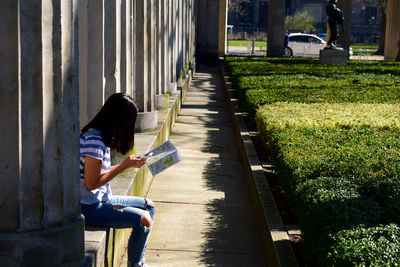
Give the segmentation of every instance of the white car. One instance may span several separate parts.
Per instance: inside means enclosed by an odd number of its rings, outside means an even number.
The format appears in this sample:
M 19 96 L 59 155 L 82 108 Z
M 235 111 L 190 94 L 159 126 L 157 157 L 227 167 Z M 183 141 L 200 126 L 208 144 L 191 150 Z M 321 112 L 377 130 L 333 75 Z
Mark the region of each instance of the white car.
M 285 50 L 285 56 L 290 57 L 294 56 L 295 57 L 319 57 L 319 51 L 326 47 L 327 42 L 321 38 L 315 35 L 311 34 L 295 33 L 291 33 L 293 34 L 289 34 L 289 41 L 288 46 Z M 353 53 L 351 47 L 349 53 L 349 58 L 351 58 Z

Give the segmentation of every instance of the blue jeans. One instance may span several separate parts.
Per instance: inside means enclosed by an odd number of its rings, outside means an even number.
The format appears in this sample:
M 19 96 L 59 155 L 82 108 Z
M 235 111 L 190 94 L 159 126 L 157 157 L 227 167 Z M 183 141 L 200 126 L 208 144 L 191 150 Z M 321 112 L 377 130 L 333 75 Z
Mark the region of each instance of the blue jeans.
M 119 229 L 124 228 L 134 228 L 128 242 L 128 260 L 133 263 L 138 263 L 142 261 L 143 255 L 146 249 L 148 237 L 152 228 L 148 228 L 141 223 L 142 214 L 147 210 L 154 222 L 155 211 L 155 207 L 148 204 L 146 199 L 141 197 L 125 196 L 112 196 L 109 201 L 97 203 L 90 205 L 81 204 L 81 212 L 85 218 L 85 224 L 93 226 L 99 226 L 110 227 Z M 121 204 L 122 208 L 120 209 L 114 208 L 114 204 Z

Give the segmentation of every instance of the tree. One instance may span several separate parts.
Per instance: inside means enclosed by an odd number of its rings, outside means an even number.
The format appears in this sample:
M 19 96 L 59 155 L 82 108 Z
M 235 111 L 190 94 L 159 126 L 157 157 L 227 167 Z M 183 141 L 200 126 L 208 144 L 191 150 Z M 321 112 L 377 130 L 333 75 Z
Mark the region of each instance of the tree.
M 381 16 L 380 27 L 381 35 L 379 47 L 376 53 L 376 54 L 383 55 L 384 53 L 385 42 L 386 24 L 386 16 L 387 18 L 386 12 L 387 4 L 387 0 L 360 0 L 363 2 L 375 5 L 381 9 Z
M 300 11 L 302 12 L 298 12 L 292 16 L 287 16 L 285 19 L 285 29 L 289 31 L 290 32 L 310 32 L 310 31 L 315 29 L 314 22 L 314 17 L 310 15 L 309 15 L 307 11 Z
M 232 12 L 237 13 L 242 16 L 244 15 L 245 11 L 242 4 L 250 2 L 250 0 L 228 0 L 228 8 L 229 12 Z

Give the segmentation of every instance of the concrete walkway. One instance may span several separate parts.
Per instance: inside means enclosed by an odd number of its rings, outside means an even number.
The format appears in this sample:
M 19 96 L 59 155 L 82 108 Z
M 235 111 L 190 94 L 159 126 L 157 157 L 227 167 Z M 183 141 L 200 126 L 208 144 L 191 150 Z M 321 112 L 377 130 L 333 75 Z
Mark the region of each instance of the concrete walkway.
M 221 81 L 219 68 L 199 67 L 194 77 L 181 111 L 170 139 L 176 146 L 182 155 L 182 162 L 172 167 L 155 177 L 147 197 L 156 202 L 157 212 L 145 257 L 148 264 L 158 266 L 267 266 L 263 251 L 261 236 L 256 220 L 254 208 L 250 201 L 244 173 L 240 161 L 238 148 L 235 142 L 234 131 L 229 107 Z

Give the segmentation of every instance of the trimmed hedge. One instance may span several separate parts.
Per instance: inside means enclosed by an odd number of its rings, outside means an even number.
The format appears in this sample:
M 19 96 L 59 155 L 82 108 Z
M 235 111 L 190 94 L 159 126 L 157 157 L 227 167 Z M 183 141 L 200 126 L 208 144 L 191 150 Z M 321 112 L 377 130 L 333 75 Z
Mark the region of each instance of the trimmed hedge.
M 326 255 L 335 245 L 335 239 L 331 239 L 340 231 L 361 224 L 371 227 L 380 223 L 399 223 L 400 205 L 399 191 L 400 185 L 400 131 L 366 127 L 353 129 L 333 128 L 316 128 L 284 129 L 274 131 L 271 136 L 272 149 L 276 166 L 283 184 L 290 195 L 298 215 L 308 253 L 310 258 L 316 258 L 319 266 L 324 266 Z M 326 178 L 321 176 L 330 176 Z
M 330 104 L 324 103 L 314 103 L 310 104 L 287 102 L 276 102 L 271 104 L 260 106 L 256 115 L 256 120 L 259 132 L 263 136 L 264 140 L 269 140 L 271 132 L 277 129 L 300 128 L 333 128 L 337 127 L 346 128 L 357 128 L 366 126 L 387 129 L 400 129 L 400 104 L 373 104 L 351 103 L 334 103 Z
M 311 265 L 324 266 L 396 266 L 400 261 L 399 247 L 400 199 L 400 63 L 359 63 L 351 62 L 346 66 L 320 65 L 317 60 L 303 59 L 227 58 L 226 63 L 227 68 L 231 73 L 234 86 L 238 89 L 241 104 L 249 113 L 250 119 L 256 118 L 258 131 L 270 150 L 281 180 L 290 197 L 298 215 Z
M 377 267 L 388 266 L 400 266 L 400 229 L 398 225 L 392 224 L 387 225 L 379 225 L 381 226 L 367 228 L 361 225 L 352 229 L 340 231 L 334 236 L 332 238 L 335 244 L 332 248 L 332 251 L 328 253 L 327 262 L 328 266 L 373 266 Z
M 274 159 L 276 164 L 279 169 L 287 174 L 288 179 L 292 180 L 296 183 L 302 181 L 322 176 L 342 177 L 355 180 L 357 183 L 368 177 L 391 177 L 400 176 L 400 130 L 385 130 L 367 127 L 350 129 L 337 127 L 339 128 L 307 128 L 276 130 L 271 136 L 270 140 Z
M 318 266 L 330 266 L 327 262 L 327 252 L 331 252 L 332 248 L 335 244 L 335 237 L 337 233 L 345 229 L 356 227 L 361 224 L 365 224 L 372 226 L 379 223 L 381 216 L 380 205 L 373 200 L 362 196 L 357 190 L 357 185 L 352 181 L 340 178 L 328 177 L 320 177 L 312 180 L 308 180 L 303 183 L 298 184 L 294 196 L 301 227 L 307 250 L 308 258 L 313 259 L 313 263 Z
M 398 63 L 363 63 L 349 62 L 347 66 L 327 65 L 321 65 L 317 60 L 303 59 L 274 59 L 262 60 L 255 58 L 248 59 L 237 57 L 227 57 L 226 65 L 231 74 L 233 84 L 238 91 L 240 100 L 245 110 L 249 113 L 250 121 L 254 123 L 254 117 L 257 109 L 260 105 L 281 101 L 310 103 L 321 102 L 333 103 L 348 102 L 377 103 L 400 103 L 400 68 Z

